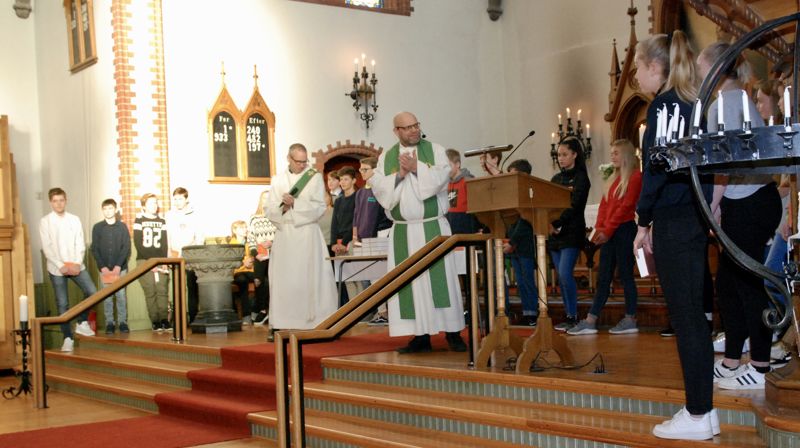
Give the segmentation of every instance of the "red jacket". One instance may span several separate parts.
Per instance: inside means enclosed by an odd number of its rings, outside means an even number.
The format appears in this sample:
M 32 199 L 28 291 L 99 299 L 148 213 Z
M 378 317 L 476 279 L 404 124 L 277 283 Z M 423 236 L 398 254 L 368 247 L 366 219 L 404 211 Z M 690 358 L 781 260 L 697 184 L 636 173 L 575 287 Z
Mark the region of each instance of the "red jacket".
M 618 227 L 623 223 L 634 220 L 635 216 L 636 205 L 641 191 L 642 183 L 642 173 L 638 170 L 633 172 L 629 180 L 627 189 L 623 197 L 619 198 L 614 192 L 619 184 L 621 178 L 618 177 L 611 186 L 607 194 L 602 199 L 599 207 L 596 225 L 596 234 L 602 232 L 610 239 Z

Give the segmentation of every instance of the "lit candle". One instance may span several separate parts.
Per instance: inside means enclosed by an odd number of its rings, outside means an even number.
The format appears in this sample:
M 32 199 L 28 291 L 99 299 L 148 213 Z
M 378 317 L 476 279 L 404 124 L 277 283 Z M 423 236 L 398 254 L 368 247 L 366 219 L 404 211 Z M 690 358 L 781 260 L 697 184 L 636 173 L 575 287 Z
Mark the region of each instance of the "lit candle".
M 784 99 L 784 116 L 787 118 L 791 118 L 791 108 L 789 91 L 790 87 L 786 86 L 784 90 L 783 101 Z
M 562 116 L 560 113 L 556 116 L 558 116 L 558 124 L 561 125 L 562 125 Z
M 20 322 L 28 322 L 28 298 L 26 295 L 22 295 L 19 297 L 20 317 Z
M 591 137 L 590 132 L 590 125 L 588 124 L 586 124 L 586 137 L 587 139 Z
M 678 137 L 679 139 L 684 137 L 685 125 L 684 117 L 682 116 L 680 116 L 679 122 Z
M 354 68 L 355 72 L 358 72 L 358 58 L 354 58 Z
M 371 60 L 372 71 L 373 75 L 375 74 L 375 70 L 376 62 L 373 58 L 373 60 Z
M 553 133 L 555 132 L 551 133 L 551 144 L 554 144 L 555 142 L 555 133 Z
M 642 148 L 643 146 L 644 134 L 646 129 L 646 125 L 644 124 L 640 124 L 639 129 L 639 148 Z
M 365 62 L 365 55 L 363 52 L 361 55 L 361 63 L 362 67 L 366 67 Z
M 742 102 L 743 118 L 744 122 L 750 122 L 750 114 L 748 104 L 748 99 L 746 91 L 742 90 Z
M 581 121 L 581 115 L 582 109 L 578 109 L 577 114 L 577 120 L 580 121 Z
M 566 109 L 566 116 L 568 120 L 571 118 L 571 114 L 570 109 L 568 106 Z
M 774 117 L 771 115 L 768 120 L 768 126 L 774 126 Z
M 693 123 L 694 128 L 699 128 L 702 112 L 702 108 L 701 101 L 698 97 L 696 104 L 696 109 L 695 107 L 696 113 L 694 119 L 694 125 Z
M 724 127 L 724 104 L 723 100 L 724 100 L 721 90 L 718 91 L 717 115 L 717 122 L 718 124 L 722 124 Z

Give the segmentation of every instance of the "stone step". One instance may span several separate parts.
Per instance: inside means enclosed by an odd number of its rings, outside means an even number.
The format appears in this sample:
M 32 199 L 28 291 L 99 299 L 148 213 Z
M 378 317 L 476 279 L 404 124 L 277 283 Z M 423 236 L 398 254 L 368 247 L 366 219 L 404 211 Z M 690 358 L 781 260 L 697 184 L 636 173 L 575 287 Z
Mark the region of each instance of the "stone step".
M 120 377 L 115 375 L 89 371 L 84 369 L 68 367 L 52 364 L 48 364 L 46 371 L 46 383 L 50 389 L 83 396 L 99 400 L 153 412 L 158 412 L 158 407 L 155 401 L 155 395 L 160 393 L 180 391 L 188 388 Z
M 135 335 L 126 338 L 118 337 L 105 337 L 101 335 L 90 337 L 76 335 L 76 348 L 111 352 L 157 359 L 172 360 L 214 365 L 218 366 L 222 364 L 219 347 L 211 347 L 176 343 L 171 341 L 168 333 L 158 334 L 159 340 L 134 339 Z
M 370 386 L 351 383 L 326 381 L 325 383 L 307 384 L 304 391 L 306 413 L 314 412 L 342 417 L 372 420 L 376 425 L 391 424 L 444 432 L 483 439 L 487 441 L 510 442 L 538 446 L 551 446 L 553 436 L 559 439 L 558 445 L 572 446 L 580 441 L 589 441 L 601 444 L 646 446 L 651 447 L 686 446 L 706 446 L 708 442 L 694 443 L 683 441 L 675 443 L 656 438 L 651 432 L 654 425 L 663 421 L 664 417 L 598 409 L 589 409 L 556 404 L 529 403 L 512 400 L 472 397 L 452 393 L 410 390 L 402 387 Z M 766 447 L 752 426 L 724 424 L 721 435 L 714 439 L 715 446 L 744 447 Z

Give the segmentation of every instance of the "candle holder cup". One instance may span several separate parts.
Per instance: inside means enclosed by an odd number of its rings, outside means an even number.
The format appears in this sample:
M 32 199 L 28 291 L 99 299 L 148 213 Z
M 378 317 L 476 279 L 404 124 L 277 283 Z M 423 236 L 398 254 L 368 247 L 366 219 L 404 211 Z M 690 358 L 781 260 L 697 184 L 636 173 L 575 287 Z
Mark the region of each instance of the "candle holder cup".
M 743 124 L 743 132 L 736 135 L 742 142 L 743 147 L 751 151 L 751 160 L 759 160 L 760 158 L 758 147 L 755 145 L 754 140 L 755 134 L 752 133 L 752 125 L 751 121 L 745 121 Z

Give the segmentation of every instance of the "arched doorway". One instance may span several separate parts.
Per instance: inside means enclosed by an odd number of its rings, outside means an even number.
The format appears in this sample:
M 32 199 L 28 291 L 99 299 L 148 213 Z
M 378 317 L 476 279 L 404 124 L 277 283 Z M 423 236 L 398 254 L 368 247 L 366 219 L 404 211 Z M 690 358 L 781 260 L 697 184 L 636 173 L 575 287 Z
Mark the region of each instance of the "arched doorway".
M 324 179 L 327 185 L 327 174 L 335 170 L 338 170 L 345 166 L 352 166 L 358 172 L 361 159 L 367 157 L 377 157 L 382 153 L 383 147 L 375 148 L 374 143 L 366 144 L 363 140 L 358 144 L 353 144 L 347 139 L 344 144 L 337 142 L 336 146 L 328 145 L 327 150 L 321 149 L 311 154 L 315 158 L 314 168 L 323 173 Z M 364 186 L 364 181 L 359 176 L 356 183 L 359 189 Z

